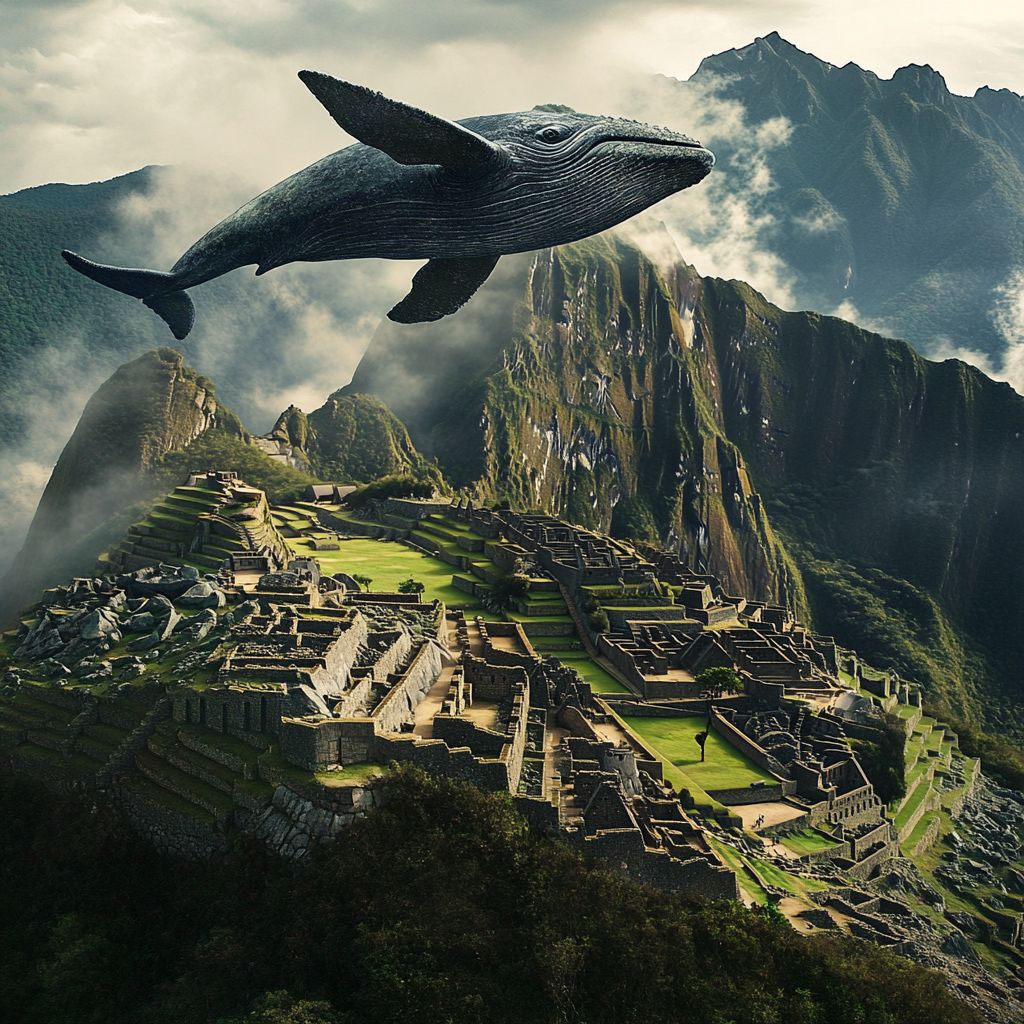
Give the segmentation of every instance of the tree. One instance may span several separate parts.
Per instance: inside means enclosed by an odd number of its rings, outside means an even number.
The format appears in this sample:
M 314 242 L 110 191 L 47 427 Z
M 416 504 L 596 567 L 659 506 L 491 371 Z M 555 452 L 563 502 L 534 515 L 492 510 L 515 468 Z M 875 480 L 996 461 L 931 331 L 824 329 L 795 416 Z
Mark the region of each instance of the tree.
M 734 669 L 722 666 L 717 666 L 702 670 L 695 677 L 697 682 L 705 689 L 711 692 L 712 696 L 717 698 L 726 693 L 736 693 L 741 691 L 743 687 L 742 679 Z
M 706 730 L 696 734 L 694 738 L 701 750 L 701 762 L 704 762 L 705 758 L 705 745 L 709 735 Z
M 425 589 L 425 584 L 410 577 L 398 584 L 398 593 L 419 595 L 423 593 Z
M 514 573 L 499 578 L 494 582 L 490 589 L 481 599 L 485 607 L 491 612 L 500 612 L 512 607 L 517 601 L 525 598 L 529 590 L 530 583 L 529 576 Z
M 355 582 L 364 590 L 368 590 L 373 581 L 372 577 L 365 575 L 353 574 L 352 577 Z

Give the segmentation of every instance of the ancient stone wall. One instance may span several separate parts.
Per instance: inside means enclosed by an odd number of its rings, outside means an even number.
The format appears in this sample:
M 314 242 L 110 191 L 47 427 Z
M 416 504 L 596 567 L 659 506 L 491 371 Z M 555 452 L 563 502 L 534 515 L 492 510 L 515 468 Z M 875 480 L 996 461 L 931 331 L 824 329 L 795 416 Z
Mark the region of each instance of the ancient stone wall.
M 738 750 L 766 772 L 778 779 L 783 771 L 781 764 L 713 707 L 708 722 L 711 729 L 719 734 L 725 741 Z
M 441 653 L 436 645 L 426 641 L 420 647 L 400 677 L 371 715 L 380 732 L 398 732 L 405 723 L 413 722 L 413 711 L 437 679 L 442 669 Z

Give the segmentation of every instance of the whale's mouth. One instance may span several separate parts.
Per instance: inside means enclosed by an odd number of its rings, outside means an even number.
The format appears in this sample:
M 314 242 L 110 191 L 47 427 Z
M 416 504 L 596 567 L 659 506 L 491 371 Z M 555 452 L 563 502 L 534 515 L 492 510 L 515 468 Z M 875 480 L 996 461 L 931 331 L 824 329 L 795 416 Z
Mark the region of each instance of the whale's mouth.
M 601 138 L 598 144 L 621 142 L 703 150 L 706 148 L 698 141 L 686 139 L 671 139 L 655 137 L 634 135 L 620 135 L 616 136 L 606 136 Z

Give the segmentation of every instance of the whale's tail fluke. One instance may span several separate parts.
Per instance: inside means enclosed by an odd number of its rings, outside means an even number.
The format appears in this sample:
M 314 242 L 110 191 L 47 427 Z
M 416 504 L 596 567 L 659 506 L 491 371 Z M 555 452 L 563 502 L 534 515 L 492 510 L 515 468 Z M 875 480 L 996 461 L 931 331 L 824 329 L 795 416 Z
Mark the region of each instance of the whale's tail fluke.
M 175 287 L 175 278 L 173 274 L 150 270 L 122 268 L 96 263 L 65 249 L 61 255 L 72 268 L 87 277 L 109 288 L 142 300 L 144 304 L 155 312 L 167 323 L 176 339 L 185 339 L 194 324 L 195 312 L 193 304 L 186 291 Z

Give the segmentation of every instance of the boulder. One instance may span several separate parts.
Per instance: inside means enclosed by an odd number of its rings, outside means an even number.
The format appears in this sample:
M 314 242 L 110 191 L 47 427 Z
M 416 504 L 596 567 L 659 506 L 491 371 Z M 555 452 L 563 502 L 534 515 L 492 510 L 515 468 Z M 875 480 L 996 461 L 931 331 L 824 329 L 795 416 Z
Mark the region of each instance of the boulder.
M 165 639 L 170 636 L 180 621 L 181 617 L 172 607 L 168 616 L 160 622 L 158 622 L 155 629 L 161 640 Z
M 126 623 L 125 627 L 128 632 L 137 633 L 151 632 L 155 628 L 156 620 L 153 614 L 147 611 L 140 611 L 131 616 Z
M 159 619 L 164 617 L 173 611 L 173 604 L 168 598 L 161 594 L 154 594 L 144 603 L 142 610 L 146 611 L 152 614 L 155 618 Z
M 223 607 L 226 602 L 226 597 L 223 591 L 209 582 L 205 581 L 198 581 L 178 598 L 178 604 L 184 607 L 199 608 L 216 608 Z
M 190 619 L 183 619 L 179 625 L 179 631 L 183 637 L 191 642 L 198 642 L 206 638 L 215 627 L 217 623 L 216 613 L 211 609 L 204 609 Z
M 79 626 L 79 634 L 82 638 L 95 640 L 103 638 L 117 629 L 118 621 L 116 612 L 103 608 L 97 608 L 84 617 Z
M 128 649 L 134 651 L 143 651 L 152 649 L 161 642 L 162 638 L 159 632 L 155 630 L 151 633 L 135 639 L 129 643 Z

